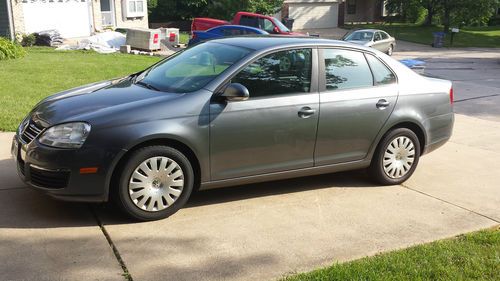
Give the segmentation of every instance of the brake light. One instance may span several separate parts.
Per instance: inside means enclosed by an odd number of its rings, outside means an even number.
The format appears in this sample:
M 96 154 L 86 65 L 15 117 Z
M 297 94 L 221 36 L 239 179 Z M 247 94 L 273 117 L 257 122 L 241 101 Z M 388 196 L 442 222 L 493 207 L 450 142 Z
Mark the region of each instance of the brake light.
M 454 97 L 453 86 L 452 88 L 451 86 L 449 95 L 450 97 L 450 104 L 453 104 L 454 102 Z

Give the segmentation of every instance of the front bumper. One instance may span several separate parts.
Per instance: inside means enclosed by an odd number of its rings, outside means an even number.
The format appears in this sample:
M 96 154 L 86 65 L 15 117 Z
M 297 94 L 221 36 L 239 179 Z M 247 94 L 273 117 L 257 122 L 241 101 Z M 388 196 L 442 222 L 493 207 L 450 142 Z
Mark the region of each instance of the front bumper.
M 18 174 L 23 181 L 30 186 L 51 196 L 63 200 L 71 201 L 94 202 L 102 202 L 107 201 L 109 186 L 114 160 L 120 152 L 120 150 L 111 148 L 86 145 L 79 149 L 61 149 L 49 147 L 39 143 L 36 139 L 27 144 L 22 142 L 17 135 L 13 137 L 11 151 L 16 161 Z M 81 173 L 80 168 L 97 167 L 96 173 Z

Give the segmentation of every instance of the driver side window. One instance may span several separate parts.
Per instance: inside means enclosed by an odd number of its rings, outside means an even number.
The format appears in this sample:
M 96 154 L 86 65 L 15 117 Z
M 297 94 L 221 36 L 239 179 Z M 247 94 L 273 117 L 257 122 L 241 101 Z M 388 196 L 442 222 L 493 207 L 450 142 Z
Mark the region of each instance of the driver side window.
M 231 82 L 241 84 L 248 88 L 250 94 L 250 98 L 270 96 L 295 93 L 306 93 L 310 91 L 311 79 L 312 49 L 297 49 L 293 50 L 282 51 L 271 54 L 257 60 L 247 66 L 238 74 L 233 78 Z

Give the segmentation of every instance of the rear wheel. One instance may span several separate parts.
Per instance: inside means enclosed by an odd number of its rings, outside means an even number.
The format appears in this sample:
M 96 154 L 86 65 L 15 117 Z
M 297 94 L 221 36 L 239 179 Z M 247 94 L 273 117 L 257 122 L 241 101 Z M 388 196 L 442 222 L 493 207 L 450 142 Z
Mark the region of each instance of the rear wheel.
M 407 180 L 412 175 L 418 164 L 420 153 L 420 144 L 418 138 L 414 132 L 406 128 L 399 128 L 389 132 L 380 142 L 370 166 L 369 171 L 373 179 L 379 183 L 385 185 L 392 185 L 399 184 Z
M 180 152 L 170 147 L 164 146 L 148 146 L 140 149 L 134 152 L 125 165 L 121 174 L 117 194 L 118 203 L 125 213 L 135 219 L 146 221 L 165 218 L 177 212 L 187 201 L 193 189 L 194 175 L 192 167 L 188 159 Z
M 391 44 L 389 47 L 389 48 L 386 53 L 387 55 L 392 56 L 394 50 L 394 46 Z

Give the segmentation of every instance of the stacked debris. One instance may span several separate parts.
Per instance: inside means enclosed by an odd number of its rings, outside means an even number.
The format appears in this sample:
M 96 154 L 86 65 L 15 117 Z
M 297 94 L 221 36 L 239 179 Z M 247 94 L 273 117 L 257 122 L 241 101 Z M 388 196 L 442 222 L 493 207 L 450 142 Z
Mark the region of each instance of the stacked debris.
M 63 43 L 63 39 L 58 31 L 54 29 L 55 30 L 48 30 L 36 32 L 35 33 L 36 40 L 35 45 L 44 46 L 58 46 L 62 44 Z

